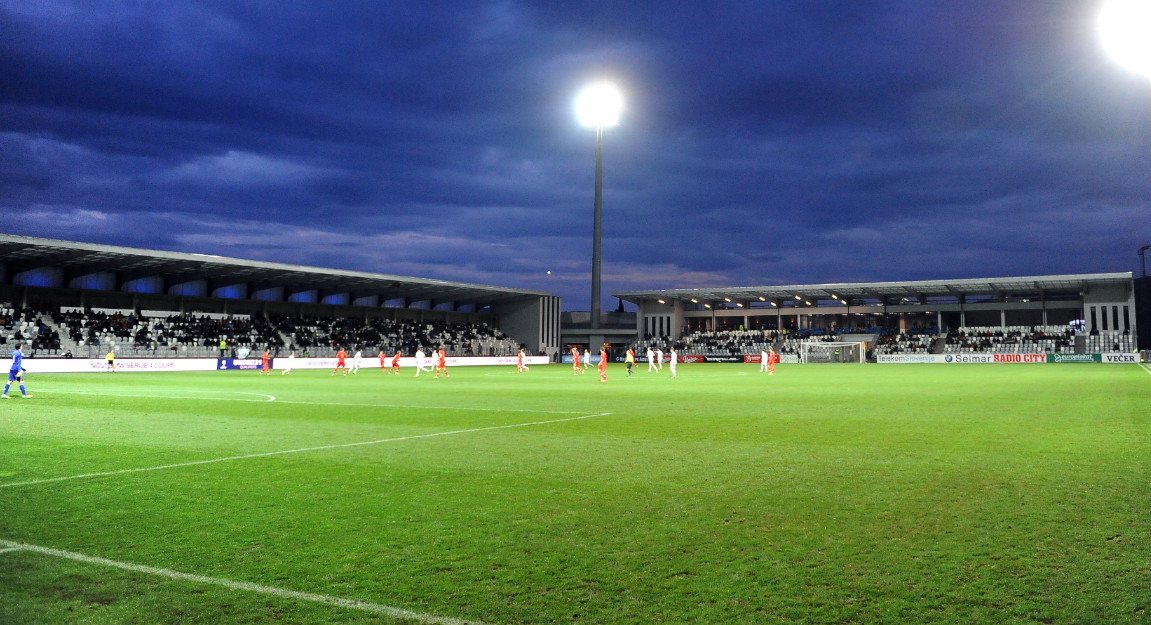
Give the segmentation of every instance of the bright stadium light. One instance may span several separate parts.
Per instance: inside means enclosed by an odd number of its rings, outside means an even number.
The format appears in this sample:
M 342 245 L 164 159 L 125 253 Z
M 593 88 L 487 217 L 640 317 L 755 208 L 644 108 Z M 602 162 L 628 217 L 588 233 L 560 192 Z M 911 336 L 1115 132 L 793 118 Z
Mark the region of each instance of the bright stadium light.
M 690 301 L 693 303 L 698 303 L 698 300 L 694 298 L 693 297 Z
M 834 299 L 838 299 L 835 294 L 831 294 L 831 298 Z
M 579 94 L 576 100 L 575 110 L 578 120 L 583 126 L 596 129 L 596 161 L 593 227 L 592 287 L 590 318 L 590 328 L 597 331 L 600 327 L 602 239 L 602 180 L 603 170 L 602 159 L 603 131 L 605 127 L 618 125 L 620 112 L 623 106 L 623 99 L 618 90 L 607 84 L 601 83 L 589 87 Z
M 581 124 L 590 128 L 599 128 L 618 125 L 620 113 L 623 106 L 623 99 L 619 91 L 610 85 L 601 83 L 587 88 L 576 98 L 576 114 Z
M 796 301 L 797 300 L 801 300 L 802 299 L 801 296 L 797 296 L 799 295 L 795 296 Z
M 663 304 L 667 303 L 664 301 L 666 300 L 660 299 L 658 300 L 657 300 L 659 304 Z
M 725 296 L 724 301 L 730 303 L 731 301 L 731 299 L 726 297 Z
M 705 308 L 709 308 L 710 310 L 711 306 L 710 304 L 709 304 L 704 304 Z
M 766 301 L 766 299 L 764 297 L 760 296 L 757 298 L 761 301 Z
M 775 302 L 771 302 L 771 304 L 773 307 L 777 305 Z
M 1146 0 L 1106 0 L 1099 14 L 1098 27 L 1103 46 L 1116 62 L 1129 70 L 1151 78 L 1151 3 Z

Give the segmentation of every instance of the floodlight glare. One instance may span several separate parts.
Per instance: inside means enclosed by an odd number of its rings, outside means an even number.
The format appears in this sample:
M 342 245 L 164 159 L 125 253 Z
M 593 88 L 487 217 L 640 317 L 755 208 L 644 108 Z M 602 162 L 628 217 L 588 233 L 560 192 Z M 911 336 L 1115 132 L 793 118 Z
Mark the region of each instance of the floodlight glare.
M 690 301 L 693 303 L 698 303 L 698 300 L 694 298 L 693 297 Z
M 761 301 L 765 301 L 767 300 L 763 297 L 761 296 L 757 298 Z
M 618 125 L 620 112 L 623 106 L 623 100 L 619 91 L 609 84 L 598 84 L 587 88 L 578 95 L 576 102 L 576 113 L 580 123 L 588 127 L 602 127 Z
M 724 298 L 725 302 L 731 302 L 731 299 L 726 297 Z
M 1145 0 L 1106 0 L 1100 12 L 1098 22 L 1099 33 L 1104 47 L 1117 63 L 1134 72 L 1151 78 L 1151 4 Z
M 658 300 L 657 300 L 659 304 L 663 304 L 667 303 L 664 301 L 666 300 L 660 299 Z

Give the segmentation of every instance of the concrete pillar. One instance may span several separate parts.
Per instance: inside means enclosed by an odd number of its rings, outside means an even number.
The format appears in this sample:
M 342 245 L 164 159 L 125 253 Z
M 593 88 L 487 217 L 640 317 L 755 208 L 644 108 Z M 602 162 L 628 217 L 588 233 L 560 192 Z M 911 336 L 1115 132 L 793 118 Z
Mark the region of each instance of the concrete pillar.
M 675 299 L 673 303 L 672 329 L 671 336 L 672 341 L 676 341 L 681 335 L 684 322 L 684 309 L 682 300 Z
M 941 311 L 937 311 L 937 328 L 939 332 L 943 332 L 944 330 L 942 323 L 942 313 Z
M 748 316 L 745 314 L 743 317 L 743 326 L 746 331 L 749 327 L 748 320 Z
M 1005 327 L 1006 326 L 1005 319 L 1005 309 L 1001 309 L 1001 328 Z

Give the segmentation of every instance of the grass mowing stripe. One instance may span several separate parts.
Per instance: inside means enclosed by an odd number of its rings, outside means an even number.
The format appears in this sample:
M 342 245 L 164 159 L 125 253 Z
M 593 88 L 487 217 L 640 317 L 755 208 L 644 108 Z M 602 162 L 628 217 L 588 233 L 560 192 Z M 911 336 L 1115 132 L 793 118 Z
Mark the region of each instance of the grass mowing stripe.
M 276 596 L 283 598 L 321 603 L 338 607 L 365 611 L 400 619 L 438 625 L 484 625 L 480 622 L 415 612 L 404 609 L 362 601 L 296 591 L 250 583 L 185 573 L 177 571 L 122 562 L 44 547 L 13 542 L 0 539 L 1 553 L 25 551 L 92 564 L 96 564 L 135 572 L 181 580 Z
M 486 408 L 430 406 L 391 404 L 379 404 L 328 402 L 313 402 L 294 400 L 274 400 L 278 404 L 360 407 L 395 408 L 437 410 L 480 411 L 550 414 L 581 414 L 577 411 L 540 410 L 524 409 Z M 186 397 L 155 395 L 146 395 L 101 393 L 78 391 L 37 390 L 38 393 L 77 394 L 82 395 L 134 398 L 187 399 L 219 401 L 230 401 L 268 403 L 273 400 L 258 400 L 238 398 L 203 397 Z
M 126 469 L 28 481 L 0 484 L 0 488 L 17 487 L 72 480 L 160 470 L 279 455 L 331 449 L 344 448 L 443 436 L 557 423 L 610 415 L 613 413 L 597 413 L 588 415 L 543 421 L 457 430 L 366 441 L 310 447 L 225 457 L 150 467 Z

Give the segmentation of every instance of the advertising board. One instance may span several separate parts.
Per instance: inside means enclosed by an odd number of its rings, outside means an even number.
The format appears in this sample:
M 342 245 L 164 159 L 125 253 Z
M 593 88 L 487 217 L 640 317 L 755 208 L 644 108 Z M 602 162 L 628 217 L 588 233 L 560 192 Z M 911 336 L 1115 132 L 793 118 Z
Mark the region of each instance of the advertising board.
M 116 359 L 116 372 L 207 371 L 217 370 L 219 360 L 214 358 L 146 359 Z M 105 359 L 69 358 L 26 358 L 23 362 L 26 370 L 32 374 L 53 373 L 103 372 L 109 371 Z
M 446 357 L 445 362 L 448 367 L 469 366 L 515 366 L 518 362 L 518 356 L 498 356 L 494 357 Z M 295 358 L 290 366 L 295 369 L 335 369 L 337 358 Z M 525 356 L 524 361 L 526 365 L 533 366 L 550 364 L 549 356 Z M 401 369 L 414 368 L 417 360 L 413 357 L 401 357 L 400 362 Z M 273 368 L 279 370 L 287 368 L 290 359 L 281 357 L 273 360 Z M 379 361 L 377 357 L 365 358 L 360 365 L 364 368 L 373 368 L 379 366 Z M 423 366 L 430 368 L 434 366 L 434 361 L 430 356 L 424 359 Z M 387 366 L 391 366 L 391 357 L 386 359 Z M 350 357 L 346 362 L 351 362 Z
M 218 370 L 255 370 L 263 368 L 261 359 L 250 359 L 228 358 L 226 359 L 219 359 L 217 367 Z M 275 368 L 274 364 L 276 359 L 270 358 L 270 367 Z
M 1068 354 L 1064 353 L 1044 354 L 1005 354 L 977 353 L 975 354 L 890 354 L 877 356 L 877 362 L 883 364 L 1033 364 L 1056 363 L 1097 363 L 1120 364 L 1136 364 L 1140 362 L 1139 353 L 1114 353 Z

